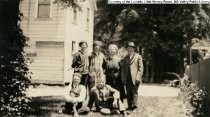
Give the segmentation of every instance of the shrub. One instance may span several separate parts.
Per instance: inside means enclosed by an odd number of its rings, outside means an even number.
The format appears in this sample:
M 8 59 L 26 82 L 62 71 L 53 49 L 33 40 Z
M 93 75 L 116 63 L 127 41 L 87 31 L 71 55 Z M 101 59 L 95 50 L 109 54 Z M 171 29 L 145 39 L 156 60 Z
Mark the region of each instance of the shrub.
M 199 86 L 195 83 L 191 83 L 188 77 L 184 77 L 186 78 L 182 78 L 180 85 L 180 92 L 179 96 L 183 102 L 186 106 L 186 114 L 187 116 L 200 117 L 205 117 L 205 116 L 207 112 L 207 105 L 208 101 L 207 94 L 205 91 L 198 87 Z
M 19 116 L 23 116 L 23 112 L 28 109 L 28 103 L 31 99 L 26 96 L 25 92 L 28 87 L 30 80 L 29 82 L 28 75 L 28 68 L 26 64 L 26 60 L 24 54 L 24 48 L 26 44 L 27 37 L 24 36 L 22 31 L 19 26 L 18 23 L 20 19 L 21 15 L 19 11 L 19 4 L 20 0 L 1 0 L 0 3 L 0 80 L 0 90 L 1 94 L 0 99 L 1 100 L 0 107 L 0 116 L 14 117 Z
M 166 80 L 164 80 L 165 82 L 168 81 L 169 82 L 169 86 L 174 87 L 178 87 L 180 84 L 180 80 L 181 80 L 180 76 L 176 73 L 172 72 L 166 72 L 166 73 L 162 75 L 162 78 Z
M 165 73 L 161 76 L 163 80 L 164 79 L 171 80 L 180 79 L 180 77 L 177 73 L 171 72 L 167 72 Z
M 181 79 L 176 79 L 171 81 L 170 80 L 169 86 L 172 87 L 179 87 L 180 85 Z

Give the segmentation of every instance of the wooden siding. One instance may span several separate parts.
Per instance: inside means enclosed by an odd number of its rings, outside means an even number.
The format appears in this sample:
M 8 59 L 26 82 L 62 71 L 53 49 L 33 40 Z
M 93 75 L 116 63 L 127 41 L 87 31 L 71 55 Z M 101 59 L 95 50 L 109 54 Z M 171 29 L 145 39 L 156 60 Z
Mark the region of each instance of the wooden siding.
M 78 43 L 83 40 L 88 42 L 89 46 L 89 53 L 92 51 L 93 35 L 94 7 L 92 0 L 86 0 L 82 5 L 82 11 L 78 11 L 77 23 L 73 23 L 73 8 L 63 8 L 56 4 L 52 4 L 51 9 L 51 18 L 43 19 L 36 17 L 37 9 L 37 0 L 22 0 L 20 6 L 21 11 L 24 17 L 22 18 L 21 25 L 22 30 L 23 28 L 24 35 L 28 36 L 31 40 L 27 42 L 30 47 L 24 48 L 27 54 L 31 58 L 32 64 L 29 64 L 29 69 L 35 73 L 32 76 L 33 82 L 41 82 L 45 83 L 54 82 L 71 82 L 73 71 L 73 69 L 69 69 L 71 64 L 73 54 L 71 50 L 72 50 L 72 41 L 75 41 L 75 51 L 78 51 Z M 87 31 L 86 25 L 87 17 L 87 8 L 90 8 L 89 19 L 89 28 Z M 63 42 L 63 47 L 57 46 L 60 44 L 54 44 L 49 42 Z M 59 74 L 55 72 L 58 76 L 49 74 L 55 71 L 59 72 Z M 63 74 L 59 71 L 63 69 Z M 49 44 L 42 44 L 46 42 Z M 62 76 L 63 81 L 60 80 Z M 40 46 L 40 42 L 43 42 Z
M 37 42 L 36 45 L 36 50 L 37 54 L 34 58 L 31 64 L 28 64 L 31 72 L 33 73 L 32 76 L 32 81 L 36 81 L 34 82 L 41 81 L 51 81 L 55 82 L 55 81 L 59 82 L 63 82 L 63 69 L 64 51 L 64 43 L 62 42 L 58 42 L 54 43 L 50 42 L 45 42 L 41 41 L 43 42 Z
M 83 40 L 88 42 L 89 48 L 88 52 L 90 53 L 92 51 L 93 37 L 93 28 L 94 14 L 94 10 L 92 7 L 90 0 L 86 0 L 83 4 L 82 2 L 82 11 L 77 11 L 77 23 L 73 22 L 73 10 L 74 9 L 70 8 L 67 10 L 66 25 L 66 33 L 65 50 L 65 67 L 64 78 L 65 82 L 69 82 L 73 79 L 72 78 L 73 69 L 69 69 L 71 64 L 72 64 L 72 58 L 74 53 L 72 53 L 72 41 L 75 41 L 75 51 L 77 52 L 79 48 L 78 45 L 79 42 Z M 89 19 L 89 28 L 87 31 L 86 24 L 87 8 L 90 8 Z
M 21 3 L 20 7 L 21 11 L 22 12 L 24 17 L 22 18 L 21 27 L 23 30 L 25 35 L 29 37 L 30 39 L 30 41 L 64 41 L 65 39 L 65 31 L 66 19 L 65 10 L 60 7 L 56 4 L 52 4 L 51 9 L 51 18 L 38 18 L 36 17 L 37 9 L 37 0 L 23 0 Z

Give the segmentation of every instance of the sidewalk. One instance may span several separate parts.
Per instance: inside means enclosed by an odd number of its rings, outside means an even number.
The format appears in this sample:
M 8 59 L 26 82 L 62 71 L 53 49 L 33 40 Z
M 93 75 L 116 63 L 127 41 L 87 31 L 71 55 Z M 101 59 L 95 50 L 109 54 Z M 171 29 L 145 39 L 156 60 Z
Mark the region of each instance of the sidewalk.
M 179 93 L 180 90 L 177 88 L 170 87 L 166 86 L 162 86 L 149 84 L 150 85 L 146 84 L 144 84 L 140 86 L 138 92 L 139 95 L 142 96 L 150 96 L 165 97 L 177 97 Z
M 139 95 L 142 96 L 149 96 L 166 97 L 177 97 L 179 92 L 179 89 L 166 86 L 162 86 L 149 84 L 142 84 L 144 85 L 140 85 L 138 92 Z M 28 91 L 27 90 L 27 94 L 29 97 L 46 96 L 63 96 L 65 93 L 65 88 L 60 86 L 51 86 L 42 85 L 38 86 L 36 88 L 30 87 Z

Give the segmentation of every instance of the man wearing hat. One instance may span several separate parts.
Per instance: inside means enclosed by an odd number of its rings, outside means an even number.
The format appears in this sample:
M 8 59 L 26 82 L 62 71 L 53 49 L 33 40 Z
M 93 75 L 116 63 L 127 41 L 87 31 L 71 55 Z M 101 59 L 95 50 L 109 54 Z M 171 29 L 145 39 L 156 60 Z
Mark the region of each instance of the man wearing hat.
M 132 111 L 136 109 L 137 109 L 138 93 L 138 89 L 139 85 L 142 80 L 143 68 L 143 63 L 141 55 L 135 52 L 136 46 L 135 48 L 134 42 L 129 42 L 126 47 L 128 52 L 128 55 L 123 59 L 121 69 L 121 79 L 126 88 L 127 96 L 128 107 L 127 109 Z

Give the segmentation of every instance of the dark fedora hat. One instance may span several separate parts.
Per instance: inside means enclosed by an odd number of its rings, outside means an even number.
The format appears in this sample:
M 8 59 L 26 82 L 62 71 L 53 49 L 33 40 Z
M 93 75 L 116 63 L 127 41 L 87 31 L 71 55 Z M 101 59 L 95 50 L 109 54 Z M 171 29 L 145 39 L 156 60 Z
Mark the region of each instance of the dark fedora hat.
M 134 43 L 135 42 L 128 42 L 126 46 L 127 47 L 131 47 L 136 48 L 136 47 Z

